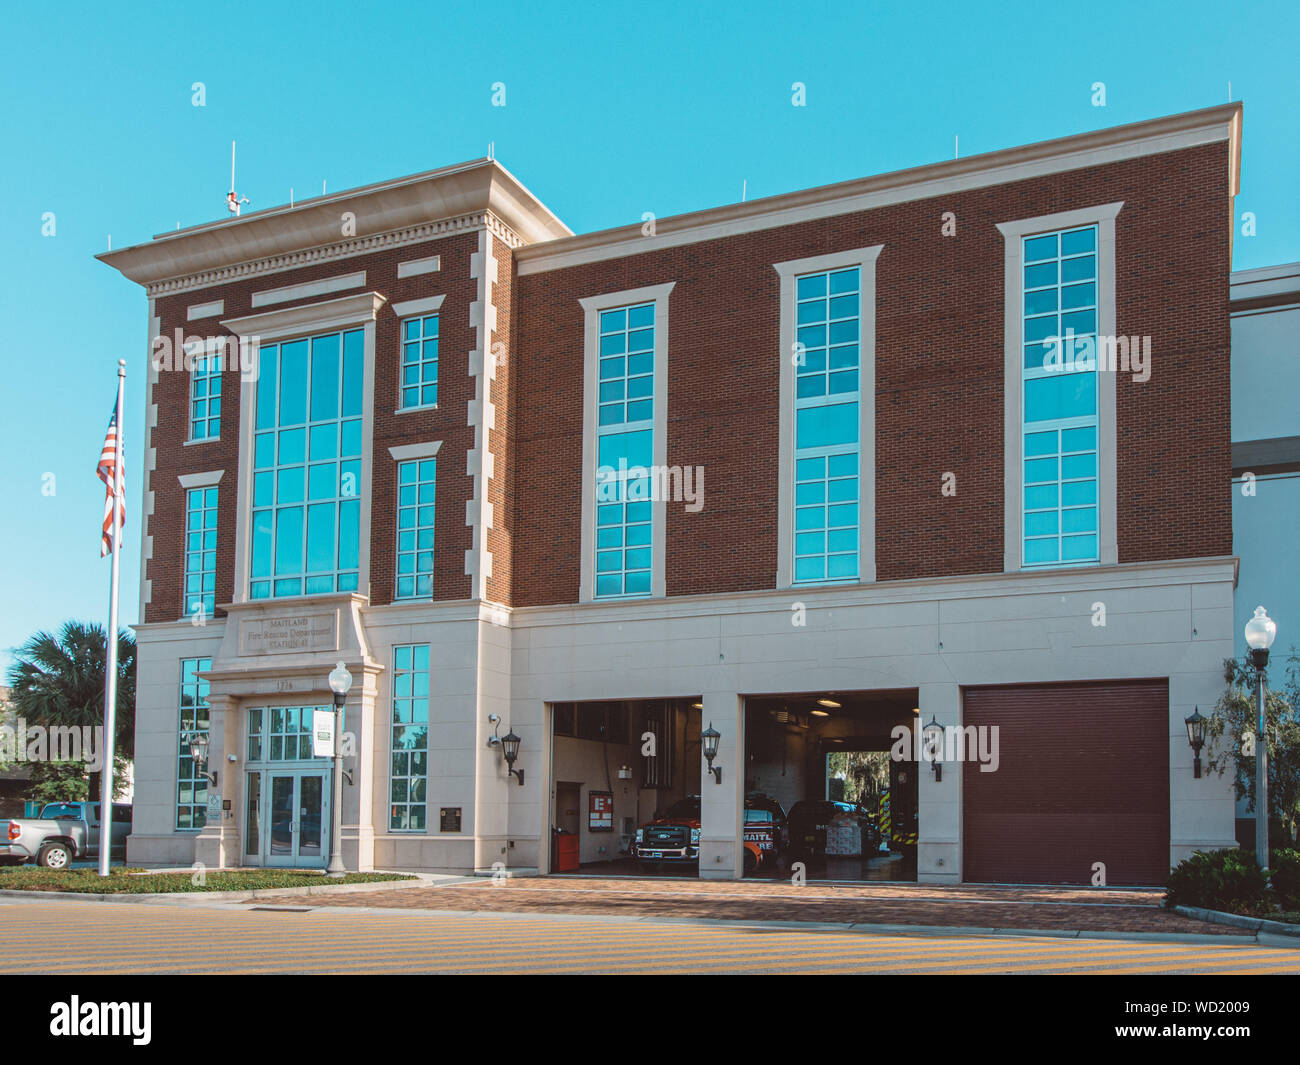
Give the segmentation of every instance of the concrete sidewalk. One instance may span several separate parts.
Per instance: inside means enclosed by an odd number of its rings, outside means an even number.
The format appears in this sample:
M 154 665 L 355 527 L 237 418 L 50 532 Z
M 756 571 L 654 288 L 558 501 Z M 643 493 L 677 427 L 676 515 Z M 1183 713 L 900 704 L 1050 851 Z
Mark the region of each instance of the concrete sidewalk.
M 345 896 L 313 895 L 312 907 L 342 906 L 387 909 L 563 914 L 774 923 L 969 930 L 1012 930 L 1095 936 L 1200 935 L 1254 937 L 1250 930 L 1213 924 L 1163 909 L 1161 889 L 1129 890 L 1058 887 L 949 886 L 869 883 L 810 884 L 798 887 L 784 881 L 705 881 L 686 879 L 564 877 L 560 876 L 449 882 L 382 892 L 351 891 Z

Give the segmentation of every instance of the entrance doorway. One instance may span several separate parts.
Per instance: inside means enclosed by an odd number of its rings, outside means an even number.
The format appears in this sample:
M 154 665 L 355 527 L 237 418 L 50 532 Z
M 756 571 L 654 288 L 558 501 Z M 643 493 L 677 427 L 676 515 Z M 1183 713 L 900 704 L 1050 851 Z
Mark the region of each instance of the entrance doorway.
M 250 709 L 247 721 L 248 764 L 245 779 L 243 862 L 248 865 L 295 868 L 324 868 L 328 860 L 332 817 L 331 761 L 312 757 L 310 729 L 314 707 L 276 707 Z

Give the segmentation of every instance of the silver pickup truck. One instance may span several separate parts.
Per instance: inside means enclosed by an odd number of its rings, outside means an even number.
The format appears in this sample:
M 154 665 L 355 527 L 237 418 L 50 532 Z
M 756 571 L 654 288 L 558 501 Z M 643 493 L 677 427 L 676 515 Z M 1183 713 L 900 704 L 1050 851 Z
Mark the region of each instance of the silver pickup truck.
M 38 819 L 11 819 L 0 834 L 0 865 L 34 861 L 40 866 L 52 869 L 65 869 L 75 860 L 99 855 L 101 805 L 97 802 L 63 802 L 46 804 Z M 131 831 L 131 805 L 114 803 L 112 817 L 110 856 L 124 856 L 126 839 Z

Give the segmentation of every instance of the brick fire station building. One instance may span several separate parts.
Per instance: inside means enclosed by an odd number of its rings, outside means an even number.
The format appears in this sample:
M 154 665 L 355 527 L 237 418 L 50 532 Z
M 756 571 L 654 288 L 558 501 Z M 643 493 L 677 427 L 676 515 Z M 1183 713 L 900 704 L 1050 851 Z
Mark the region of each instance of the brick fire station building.
M 147 291 L 149 351 L 132 863 L 322 866 L 329 851 L 331 762 L 310 756 L 310 710 L 332 703 L 326 675 L 342 659 L 350 672 L 341 844 L 348 869 L 554 870 L 553 831 L 570 823 L 587 862 L 614 857 L 671 799 L 700 795 L 695 847 L 701 876 L 742 876 L 749 792 L 792 801 L 827 798 L 829 752 L 888 750 L 895 727 L 934 722 L 996 737 L 996 761 L 917 762 L 892 771 L 896 821 L 911 818 L 911 874 L 922 881 L 1082 882 L 1155 883 L 1192 850 L 1235 845 L 1231 780 L 1195 776 L 1183 718 L 1214 706 L 1235 638 L 1229 411 L 1229 280 L 1242 115 L 1234 104 L 670 218 L 576 236 L 497 161 L 479 160 L 171 233 L 99 257 Z M 522 740 L 513 776 L 492 738 L 512 731 Z M 721 736 L 710 773 L 699 736 L 710 725 Z M 206 765 L 189 757 L 192 733 L 209 739 Z

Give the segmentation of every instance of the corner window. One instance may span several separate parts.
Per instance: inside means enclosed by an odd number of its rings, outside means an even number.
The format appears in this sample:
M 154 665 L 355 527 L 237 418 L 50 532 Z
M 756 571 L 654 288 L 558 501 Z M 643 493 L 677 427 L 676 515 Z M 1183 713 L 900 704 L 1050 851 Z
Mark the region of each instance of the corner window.
M 187 490 L 185 562 L 184 580 L 185 616 L 200 614 L 211 617 L 214 613 L 218 500 L 218 490 L 216 486 Z
M 362 436 L 363 329 L 261 346 L 254 414 L 250 597 L 254 599 L 354 591 L 358 588 Z
M 429 648 L 428 644 L 395 646 L 393 664 L 390 800 L 390 831 L 425 831 L 427 827 Z
M 405 319 L 401 324 L 402 348 L 401 373 L 401 409 L 437 405 L 439 315 Z
M 176 824 L 177 830 L 195 830 L 205 827 L 208 782 L 206 763 L 195 764 L 191 752 L 191 739 L 196 735 L 207 740 L 210 727 L 210 714 L 208 701 L 209 682 L 197 675 L 211 668 L 211 658 L 182 659 L 179 698 L 178 768 Z
M 436 481 L 436 458 L 398 462 L 397 553 L 397 574 L 395 595 L 397 599 L 431 598 L 433 577 Z

